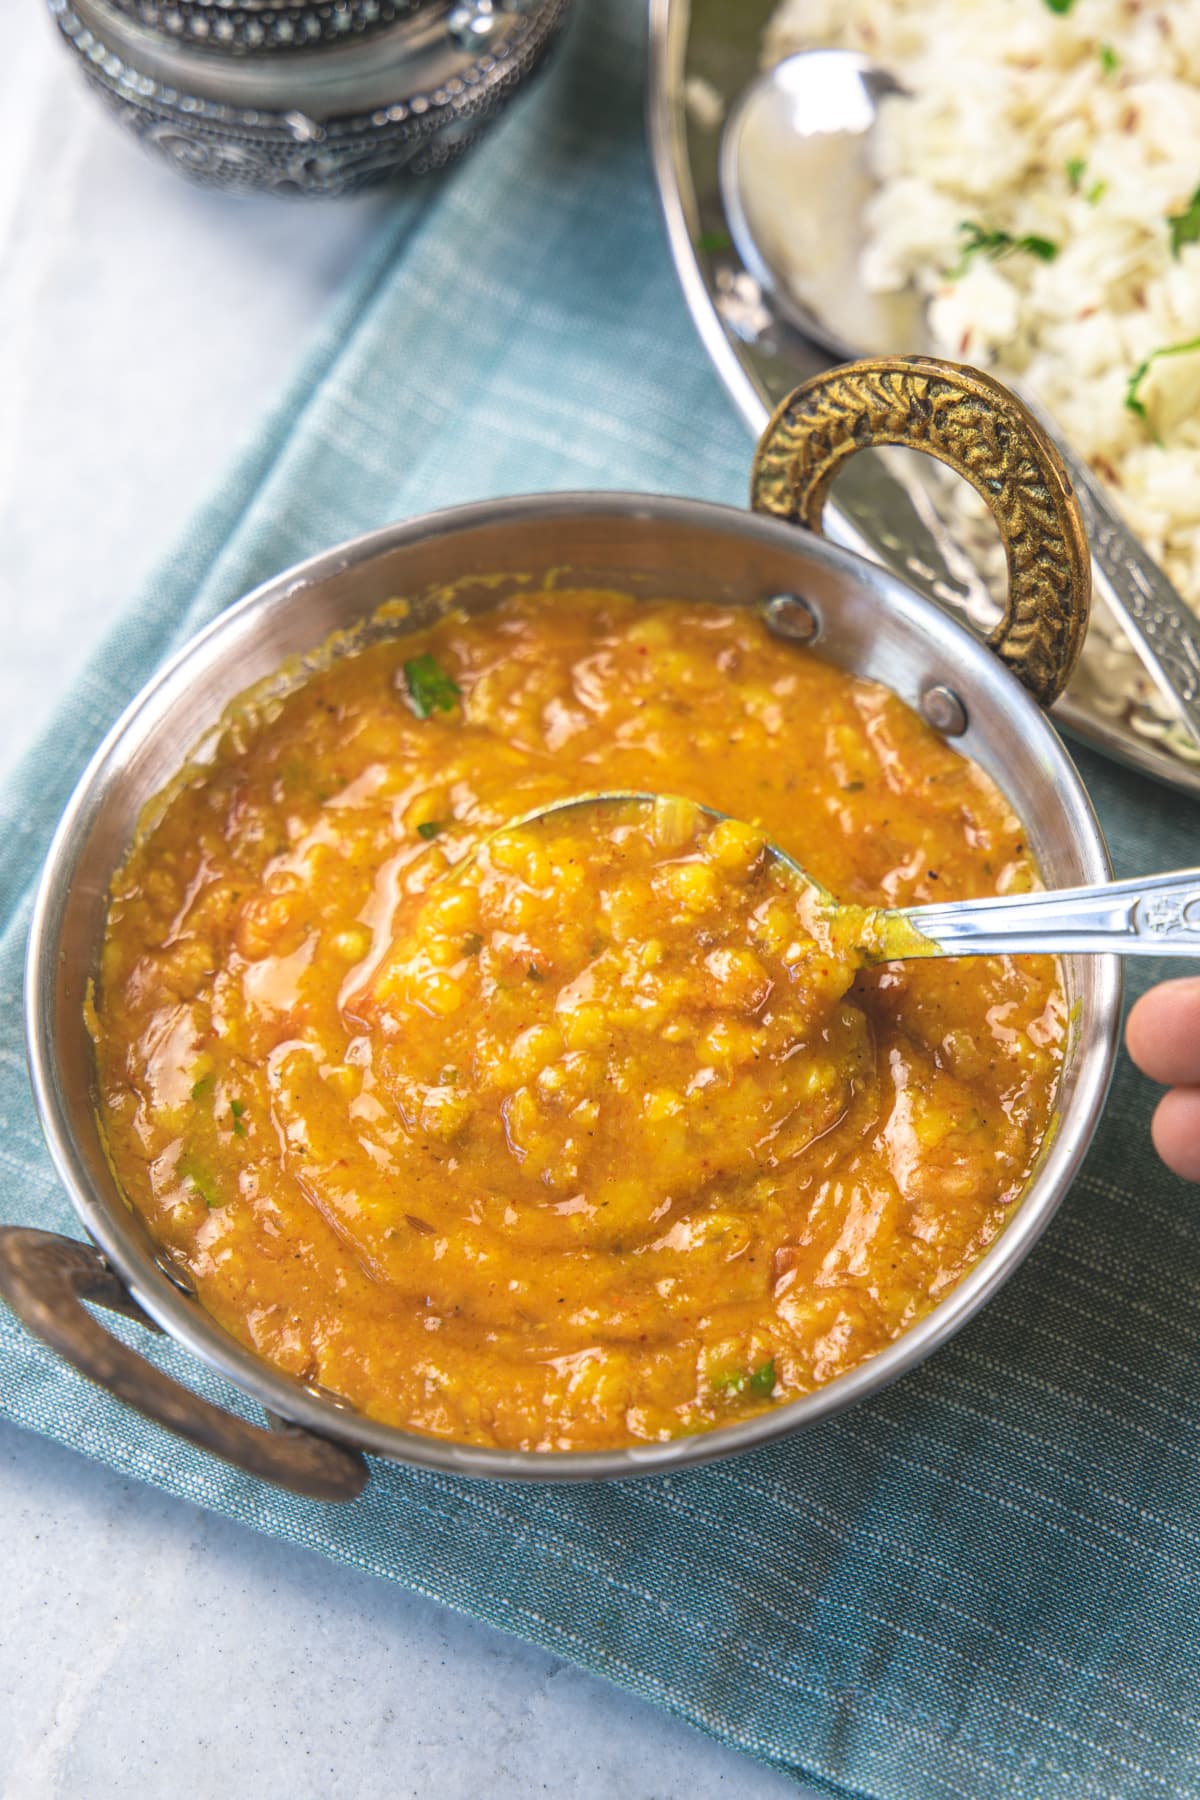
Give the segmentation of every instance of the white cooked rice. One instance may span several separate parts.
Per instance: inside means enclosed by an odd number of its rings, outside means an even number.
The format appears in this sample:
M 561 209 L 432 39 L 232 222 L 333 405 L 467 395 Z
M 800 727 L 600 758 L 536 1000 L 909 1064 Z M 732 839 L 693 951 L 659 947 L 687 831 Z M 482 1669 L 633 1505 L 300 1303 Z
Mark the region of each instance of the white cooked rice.
M 1024 377 L 1104 482 L 1129 523 L 1200 615 L 1200 351 L 1153 360 L 1139 388 L 1149 419 L 1141 420 L 1126 404 L 1131 375 L 1155 352 L 1200 336 L 1200 242 L 1172 251 L 1168 216 L 1183 212 L 1200 186 L 1200 0 L 1075 0 L 1063 15 L 1041 0 L 782 0 L 767 29 L 766 60 L 821 44 L 861 49 L 898 76 L 912 97 L 885 103 L 876 136 L 877 192 L 869 207 L 862 277 L 877 292 L 914 285 L 926 301 L 929 351 Z M 1023 251 L 993 262 L 978 253 L 958 273 L 964 221 L 1017 238 L 1035 234 L 1058 247 L 1052 262 Z

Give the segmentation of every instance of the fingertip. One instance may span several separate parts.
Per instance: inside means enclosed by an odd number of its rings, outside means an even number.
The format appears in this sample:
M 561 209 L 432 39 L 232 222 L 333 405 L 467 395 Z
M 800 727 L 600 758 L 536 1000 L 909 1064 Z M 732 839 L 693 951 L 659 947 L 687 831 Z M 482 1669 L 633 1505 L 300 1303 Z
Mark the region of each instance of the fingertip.
M 1159 1103 L 1152 1122 L 1152 1138 L 1156 1151 L 1167 1167 L 1188 1182 L 1200 1182 L 1200 1087 L 1172 1089 Z
M 1125 1034 L 1126 1047 L 1134 1063 L 1153 1080 L 1172 1086 L 1200 1086 L 1200 977 L 1184 977 L 1159 983 L 1136 1002 L 1127 1018 Z

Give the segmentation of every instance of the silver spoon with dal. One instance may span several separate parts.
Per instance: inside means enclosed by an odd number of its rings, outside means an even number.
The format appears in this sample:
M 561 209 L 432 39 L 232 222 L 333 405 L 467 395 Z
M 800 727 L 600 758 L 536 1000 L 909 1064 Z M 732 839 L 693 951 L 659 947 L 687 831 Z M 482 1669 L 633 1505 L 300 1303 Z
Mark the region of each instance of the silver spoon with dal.
M 814 909 L 826 919 L 861 966 L 920 958 L 1004 954 L 1114 953 L 1124 956 L 1200 956 L 1200 868 L 1078 888 L 890 909 L 841 903 L 783 849 L 763 836 L 763 853 L 783 869 L 810 917 Z M 634 820 L 664 851 L 684 853 L 695 841 L 704 821 L 723 823 L 730 815 L 684 797 L 640 791 L 613 790 L 582 795 L 534 809 L 500 827 L 442 879 L 461 877 L 495 837 L 554 825 L 566 813 L 590 812 L 609 833 Z
M 924 343 L 920 298 L 909 290 L 878 295 L 865 290 L 860 274 L 865 208 L 875 187 L 867 144 L 882 100 L 905 93 L 896 78 L 861 54 L 833 49 L 794 53 L 760 75 L 743 92 L 725 122 L 720 151 L 720 188 L 731 236 L 745 266 L 783 315 L 812 341 L 842 361 L 867 354 L 912 352 Z M 1068 446 L 1039 403 L 1005 372 L 1004 378 L 1053 438 L 1077 492 L 1100 591 L 1154 682 L 1200 748 L 1200 628 L 1173 585 L 1113 509 L 1097 479 Z

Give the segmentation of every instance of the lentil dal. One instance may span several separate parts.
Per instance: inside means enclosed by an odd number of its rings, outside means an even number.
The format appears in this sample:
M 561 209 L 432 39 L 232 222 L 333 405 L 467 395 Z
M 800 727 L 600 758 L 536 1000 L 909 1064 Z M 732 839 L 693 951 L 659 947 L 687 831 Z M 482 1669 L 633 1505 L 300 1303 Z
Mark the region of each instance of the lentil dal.
M 1002 1227 L 1048 1129 L 1066 1036 L 1065 1003 L 1052 959 L 927 961 L 858 972 L 761 851 L 769 835 L 844 901 L 887 906 L 1026 889 L 1037 881 L 1019 822 L 994 785 L 890 693 L 775 638 L 750 611 L 559 591 L 524 597 L 332 660 L 281 699 L 251 702 L 229 721 L 211 761 L 188 772 L 115 879 L 94 1020 L 105 1132 L 125 1192 L 224 1327 L 271 1362 L 386 1422 L 461 1441 L 544 1450 L 606 1447 L 708 1429 L 821 1385 L 888 1344 L 960 1279 Z M 487 836 L 534 807 L 603 787 L 672 790 L 753 823 L 700 828 L 689 808 L 585 832 L 579 818 Z

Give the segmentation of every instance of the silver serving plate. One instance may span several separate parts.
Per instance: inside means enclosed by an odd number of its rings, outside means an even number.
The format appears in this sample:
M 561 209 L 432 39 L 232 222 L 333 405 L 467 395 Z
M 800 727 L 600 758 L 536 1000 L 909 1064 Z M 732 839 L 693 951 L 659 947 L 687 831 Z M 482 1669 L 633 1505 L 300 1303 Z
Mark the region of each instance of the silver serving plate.
M 830 365 L 830 360 L 779 313 L 734 248 L 719 190 L 718 155 L 725 110 L 758 70 L 763 32 L 776 0 L 650 0 L 649 130 L 652 158 L 672 253 L 692 319 L 726 389 L 755 435 L 797 382 Z M 834 540 L 884 565 L 937 603 L 979 625 L 995 616 L 996 603 L 985 576 L 946 524 L 943 480 L 909 453 L 877 450 L 856 457 L 841 478 L 826 513 L 825 529 Z M 1200 796 L 1200 761 L 1186 734 L 1163 714 L 1133 648 L 1104 609 L 1097 607 L 1083 660 L 1054 713 L 1062 727 L 1110 757 L 1190 794 Z

